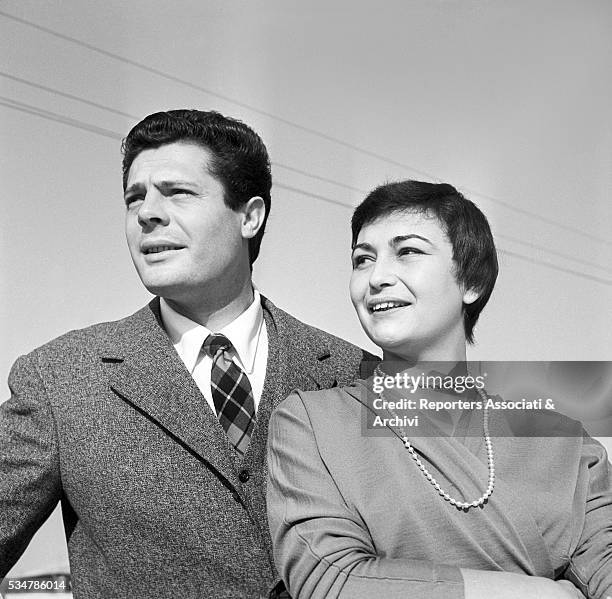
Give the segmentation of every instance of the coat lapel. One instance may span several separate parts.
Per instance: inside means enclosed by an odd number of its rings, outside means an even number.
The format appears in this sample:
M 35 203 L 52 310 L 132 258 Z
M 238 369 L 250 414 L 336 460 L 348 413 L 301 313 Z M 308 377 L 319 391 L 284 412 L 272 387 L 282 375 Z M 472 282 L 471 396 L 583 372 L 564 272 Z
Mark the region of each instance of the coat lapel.
M 326 343 L 312 337 L 305 336 L 302 331 L 297 330 L 293 319 L 278 308 L 266 298 L 262 296 L 262 304 L 268 339 L 268 356 L 264 386 L 257 414 L 257 422 L 245 460 L 259 462 L 265 461 L 265 450 L 268 432 L 268 422 L 273 410 L 295 389 L 314 390 L 333 387 L 337 385 L 330 349 Z
M 159 311 L 159 301 L 156 297 L 149 305 L 130 317 L 120 322 L 112 339 L 108 339 L 100 351 L 102 362 L 106 364 L 110 388 L 116 396 L 133 407 L 208 466 L 218 473 L 226 486 L 235 486 L 237 481 L 228 440 L 221 426 L 176 352 L 162 326 Z
M 269 339 L 269 356 L 263 393 L 263 398 L 269 401 L 273 410 L 293 389 L 314 390 L 336 386 L 335 371 L 329 345 L 324 341 L 313 336 L 307 337 L 303 331 L 298 331 L 293 324 L 293 319 L 277 308 L 267 299 L 263 298 L 264 315 Z

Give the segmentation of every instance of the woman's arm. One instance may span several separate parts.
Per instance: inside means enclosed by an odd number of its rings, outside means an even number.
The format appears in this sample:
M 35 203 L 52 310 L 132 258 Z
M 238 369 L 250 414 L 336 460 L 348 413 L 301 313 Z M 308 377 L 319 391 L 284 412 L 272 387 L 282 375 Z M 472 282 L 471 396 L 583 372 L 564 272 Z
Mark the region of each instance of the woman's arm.
M 604 447 L 585 433 L 580 474 L 585 479 L 586 497 L 576 508 L 584 512 L 579 515 L 585 519 L 580 536 L 572 552 L 566 577 L 579 587 L 587 597 L 612 599 L 612 469 Z
M 516 599 L 520 597 L 527 599 L 585 599 L 584 595 L 570 582 L 565 580 L 555 581 L 545 578 L 535 577 L 513 573 L 477 570 L 462 569 L 466 599 L 504 599 Z
M 568 594 L 561 585 L 546 579 L 515 574 L 466 570 L 432 561 L 387 558 L 377 554 L 366 525 L 355 510 L 350 509 L 321 458 L 308 416 L 298 391 L 285 400 L 271 417 L 268 453 L 269 472 L 268 495 L 268 510 L 276 564 L 294 599 L 340 598 L 431 599 L 475 599 L 495 597 L 501 599 L 525 599 L 531 597 L 542 599 L 573 599 L 576 595 Z

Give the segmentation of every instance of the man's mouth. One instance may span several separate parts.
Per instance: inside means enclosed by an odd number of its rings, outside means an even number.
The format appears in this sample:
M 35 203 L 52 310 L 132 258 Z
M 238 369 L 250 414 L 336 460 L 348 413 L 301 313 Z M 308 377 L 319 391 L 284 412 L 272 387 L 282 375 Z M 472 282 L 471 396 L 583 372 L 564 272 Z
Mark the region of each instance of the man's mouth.
M 156 246 L 151 246 L 147 247 L 142 250 L 145 255 L 155 254 L 168 251 L 174 251 L 184 249 L 182 246 L 158 245 Z
M 384 302 L 380 302 L 374 303 L 369 305 L 368 308 L 371 313 L 379 313 L 387 311 L 395 308 L 399 308 L 411 305 L 409 302 L 395 301 L 386 301 Z

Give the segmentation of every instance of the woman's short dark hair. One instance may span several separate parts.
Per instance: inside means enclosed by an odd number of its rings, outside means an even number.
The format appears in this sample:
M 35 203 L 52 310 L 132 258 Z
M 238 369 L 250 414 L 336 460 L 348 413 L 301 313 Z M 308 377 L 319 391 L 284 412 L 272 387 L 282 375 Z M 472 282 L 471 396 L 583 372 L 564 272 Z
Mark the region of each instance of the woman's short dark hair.
M 129 170 L 133 161 L 140 152 L 176 142 L 196 143 L 210 152 L 209 173 L 223 183 L 225 204 L 233 210 L 237 210 L 255 196 L 260 196 L 264 201 L 266 212 L 263 224 L 255 237 L 249 240 L 249 257 L 251 265 L 257 258 L 271 204 L 270 192 L 272 183 L 269 157 L 263 141 L 250 127 L 240 121 L 213 111 L 206 111 L 182 109 L 155 113 L 148 116 L 134 126 L 122 143 L 123 163 L 123 186 L 125 191 Z
M 465 335 L 468 342 L 473 343 L 473 330 L 481 312 L 487 303 L 493 290 L 498 272 L 497 254 L 489 224 L 485 216 L 474 203 L 467 199 L 450 184 L 436 184 L 411 180 L 382 185 L 373 190 L 355 210 L 352 217 L 352 247 L 356 244 L 359 233 L 363 227 L 379 219 L 394 213 L 409 212 L 416 212 L 437 217 L 452 246 L 456 280 L 466 290 L 471 289 L 479 293 L 478 299 L 470 304 L 464 304 L 463 310 Z

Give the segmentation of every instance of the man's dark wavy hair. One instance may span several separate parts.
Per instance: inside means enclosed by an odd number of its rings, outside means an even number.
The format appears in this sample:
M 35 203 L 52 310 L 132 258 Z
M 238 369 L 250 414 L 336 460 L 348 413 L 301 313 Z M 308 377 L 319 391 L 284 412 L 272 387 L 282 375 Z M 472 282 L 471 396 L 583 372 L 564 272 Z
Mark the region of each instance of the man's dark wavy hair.
M 211 155 L 208 171 L 223 184 L 225 204 L 233 210 L 237 210 L 254 196 L 260 196 L 264 201 L 266 212 L 263 224 L 256 236 L 249 240 L 249 257 L 251 266 L 258 255 L 271 204 L 270 192 L 272 183 L 269 157 L 263 141 L 250 127 L 240 121 L 212 111 L 182 109 L 155 113 L 148 116 L 133 127 L 122 143 L 123 163 L 123 187 L 125 191 L 130 166 L 138 154 L 144 150 L 157 148 L 163 145 L 178 142 L 194 143 L 209 151 Z
M 489 224 L 485 216 L 474 203 L 467 199 L 450 184 L 435 184 L 411 180 L 407 180 L 383 185 L 373 190 L 355 210 L 352 217 L 352 246 L 355 246 L 359 233 L 363 227 L 391 214 L 406 212 L 415 212 L 436 217 L 446 234 L 452 246 L 456 280 L 465 289 L 471 289 L 480 294 L 477 300 L 463 306 L 464 328 L 467 341 L 472 344 L 474 340 L 473 330 L 481 312 L 490 298 L 498 273 L 498 263 L 496 250 Z

